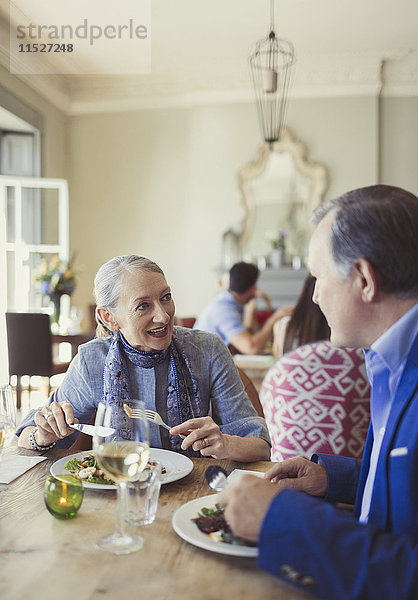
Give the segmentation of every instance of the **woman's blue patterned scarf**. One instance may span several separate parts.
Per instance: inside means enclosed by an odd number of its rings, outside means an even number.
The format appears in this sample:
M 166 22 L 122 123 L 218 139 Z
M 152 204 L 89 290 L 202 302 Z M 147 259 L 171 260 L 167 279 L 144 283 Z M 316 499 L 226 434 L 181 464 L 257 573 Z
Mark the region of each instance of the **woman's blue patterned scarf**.
M 110 404 L 116 403 L 120 405 L 123 421 L 119 427 L 130 429 L 129 420 L 122 408 L 123 400 L 131 398 L 131 390 L 127 363 L 128 359 L 135 365 L 145 368 L 153 368 L 165 358 L 168 351 L 170 357 L 168 372 L 167 399 L 167 415 L 168 425 L 172 427 L 189 419 L 201 416 L 199 389 L 191 368 L 189 359 L 180 348 L 174 333 L 170 345 L 167 350 L 146 352 L 138 350 L 129 345 L 119 330 L 114 336 L 109 348 L 104 367 L 104 387 L 103 402 Z M 174 451 L 181 452 L 181 437 L 169 435 L 171 446 Z M 190 448 L 186 453 L 190 456 L 200 456 L 200 452 L 195 452 Z

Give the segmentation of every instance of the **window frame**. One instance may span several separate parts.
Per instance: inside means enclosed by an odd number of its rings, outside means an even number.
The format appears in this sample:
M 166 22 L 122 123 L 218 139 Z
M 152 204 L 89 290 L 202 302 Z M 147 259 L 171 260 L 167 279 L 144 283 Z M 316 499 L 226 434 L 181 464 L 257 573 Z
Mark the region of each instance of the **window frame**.
M 16 258 L 14 268 L 14 281 L 23 281 L 27 276 L 25 263 L 31 254 L 43 254 L 58 255 L 62 261 L 69 261 L 69 207 L 68 184 L 66 180 L 46 178 L 7 176 L 0 175 L 0 204 L 1 208 L 0 229 L 0 273 L 4 273 L 2 285 L 6 292 L 3 297 L 0 308 L 2 312 L 9 310 L 28 311 L 34 308 L 30 303 L 31 291 L 34 287 L 34 283 L 30 281 L 27 295 L 21 294 L 16 298 L 13 306 L 7 306 L 7 301 L 10 284 L 7 272 L 7 252 L 14 252 Z M 24 242 L 22 234 L 22 188 L 36 190 L 48 189 L 57 190 L 58 194 L 58 244 L 29 244 Z M 14 241 L 8 243 L 6 235 L 6 224 L 8 188 L 15 188 Z

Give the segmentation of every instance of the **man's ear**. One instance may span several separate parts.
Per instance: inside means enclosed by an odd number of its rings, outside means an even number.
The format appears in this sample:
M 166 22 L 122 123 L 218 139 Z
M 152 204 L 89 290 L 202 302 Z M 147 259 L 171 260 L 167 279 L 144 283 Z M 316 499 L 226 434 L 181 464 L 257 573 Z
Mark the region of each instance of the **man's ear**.
M 107 308 L 103 307 L 96 308 L 96 313 L 99 319 L 106 328 L 114 332 L 119 331 L 120 327 L 116 320 L 114 316 Z
M 353 266 L 355 275 L 356 275 L 360 291 L 363 301 L 370 303 L 375 299 L 378 291 L 378 274 L 370 262 L 366 259 L 360 258 L 355 261 Z

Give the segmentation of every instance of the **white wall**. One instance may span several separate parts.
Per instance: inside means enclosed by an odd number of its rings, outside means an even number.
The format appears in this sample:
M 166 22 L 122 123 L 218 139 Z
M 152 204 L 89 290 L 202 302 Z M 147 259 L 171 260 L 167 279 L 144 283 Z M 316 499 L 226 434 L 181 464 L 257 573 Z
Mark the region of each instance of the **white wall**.
M 68 178 L 70 185 L 70 249 L 77 252 L 77 266 L 84 266 L 73 301 L 84 308 L 92 302 L 92 279 L 100 264 L 117 254 L 135 252 L 151 257 L 161 264 L 174 290 L 179 316 L 197 315 L 217 290 L 215 266 L 221 261 L 221 234 L 241 219 L 243 214 L 236 184 L 236 172 L 256 156 L 256 148 L 261 142 L 254 104 L 250 103 L 199 106 L 181 109 L 139 111 L 68 118 L 25 84 L 0 66 L 0 84 L 39 112 L 43 119 L 43 176 Z M 371 97 L 290 99 L 287 123 L 294 136 L 306 145 L 309 159 L 323 163 L 329 171 L 330 183 L 327 197 L 332 197 L 359 186 L 376 183 L 380 169 L 381 182 L 403 186 L 417 194 L 418 188 L 416 162 L 418 139 L 415 133 L 418 114 L 418 98 L 382 98 L 380 116 L 378 99 Z M 379 149 L 378 123 L 381 119 L 381 145 Z
M 406 188 L 418 195 L 418 97 L 410 97 L 406 98 L 398 97 L 396 98 L 384 98 L 382 102 L 381 121 L 381 127 L 382 135 L 381 142 L 382 158 L 381 162 L 382 166 L 381 182 Z
M 75 297 L 83 304 L 91 302 L 91 282 L 99 265 L 116 254 L 135 252 L 153 258 L 162 266 L 174 290 L 178 315 L 183 316 L 198 314 L 216 291 L 217 276 L 214 269 L 221 259 L 221 235 L 228 227 L 237 223 L 243 216 L 236 181 L 237 171 L 255 157 L 257 147 L 261 142 L 254 104 L 231 104 L 218 106 L 202 106 L 185 109 L 161 110 L 74 117 L 70 123 L 70 151 L 71 245 L 85 264 L 85 274 Z M 337 195 L 355 187 L 375 183 L 377 174 L 377 101 L 372 98 L 294 100 L 289 105 L 288 126 L 294 135 L 307 145 L 309 159 L 326 164 L 330 175 L 329 195 Z

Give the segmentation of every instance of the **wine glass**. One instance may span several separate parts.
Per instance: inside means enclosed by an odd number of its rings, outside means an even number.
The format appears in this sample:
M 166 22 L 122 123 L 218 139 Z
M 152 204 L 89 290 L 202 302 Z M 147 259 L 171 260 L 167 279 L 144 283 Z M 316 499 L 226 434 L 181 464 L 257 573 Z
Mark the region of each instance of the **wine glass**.
M 95 423 L 96 428 L 93 440 L 93 448 L 99 467 L 108 477 L 117 482 L 117 520 L 115 533 L 100 539 L 96 542 L 96 547 L 102 550 L 117 554 L 126 554 L 140 549 L 144 545 L 142 536 L 127 534 L 125 524 L 127 497 L 127 482 L 135 480 L 148 463 L 149 455 L 149 436 L 148 423 L 145 417 L 145 407 L 142 401 L 125 399 L 120 402 L 109 404 L 100 403 L 97 409 Z M 139 418 L 130 418 L 123 409 L 124 404 L 128 405 L 132 410 L 138 411 Z
M 12 389 L 10 385 L 2 385 L 0 388 L 0 455 L 6 441 L 12 437 L 15 431 L 16 423 L 16 412 Z

